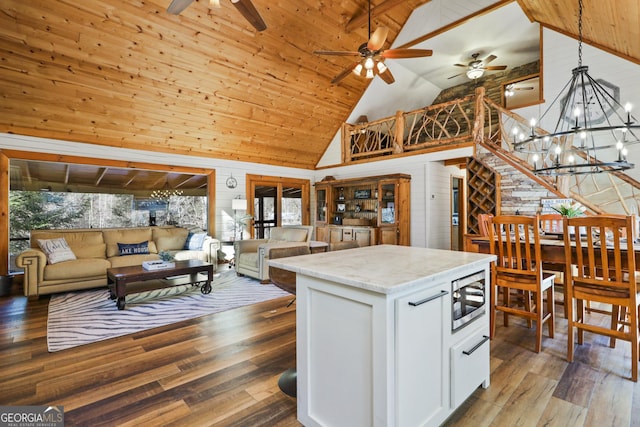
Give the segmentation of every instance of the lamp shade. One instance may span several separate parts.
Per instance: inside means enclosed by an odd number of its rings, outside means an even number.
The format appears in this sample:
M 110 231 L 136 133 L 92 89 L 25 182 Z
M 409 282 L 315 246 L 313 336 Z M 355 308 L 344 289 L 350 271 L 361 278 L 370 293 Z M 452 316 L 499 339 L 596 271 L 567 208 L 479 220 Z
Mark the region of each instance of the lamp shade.
M 247 200 L 245 199 L 233 199 L 232 202 L 232 209 L 235 210 L 246 210 L 247 208 Z

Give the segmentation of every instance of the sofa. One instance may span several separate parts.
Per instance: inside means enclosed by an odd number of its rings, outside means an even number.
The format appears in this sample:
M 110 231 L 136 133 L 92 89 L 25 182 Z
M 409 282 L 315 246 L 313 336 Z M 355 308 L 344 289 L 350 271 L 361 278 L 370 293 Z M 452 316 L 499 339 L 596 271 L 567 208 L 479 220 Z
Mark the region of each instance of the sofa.
M 270 229 L 270 237 L 267 239 L 253 239 L 234 241 L 235 263 L 235 267 L 237 275 L 244 275 L 258 279 L 264 283 L 269 282 L 269 257 L 271 248 L 280 248 L 302 246 L 309 246 L 313 232 L 313 226 L 295 225 L 297 226 L 290 226 L 274 227 Z
M 168 226 L 157 227 L 86 229 L 33 230 L 30 234 L 30 248 L 18 255 L 16 265 L 24 269 L 24 295 L 27 297 L 107 286 L 107 268 L 137 265 L 141 265 L 144 261 L 160 259 L 160 252 L 166 252 L 176 260 L 197 259 L 217 265 L 217 252 L 221 242 L 212 238 L 200 229 Z

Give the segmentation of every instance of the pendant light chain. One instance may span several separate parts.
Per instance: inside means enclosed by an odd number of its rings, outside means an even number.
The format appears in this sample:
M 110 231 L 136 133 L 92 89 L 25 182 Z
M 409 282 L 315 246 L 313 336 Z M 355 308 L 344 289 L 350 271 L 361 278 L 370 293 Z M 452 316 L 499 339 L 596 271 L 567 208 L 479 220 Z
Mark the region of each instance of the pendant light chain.
M 578 26 L 578 35 L 579 39 L 578 48 L 578 66 L 581 67 L 582 65 L 582 40 L 583 42 L 582 33 L 582 20 L 583 4 L 582 0 L 579 0 L 579 5 Z

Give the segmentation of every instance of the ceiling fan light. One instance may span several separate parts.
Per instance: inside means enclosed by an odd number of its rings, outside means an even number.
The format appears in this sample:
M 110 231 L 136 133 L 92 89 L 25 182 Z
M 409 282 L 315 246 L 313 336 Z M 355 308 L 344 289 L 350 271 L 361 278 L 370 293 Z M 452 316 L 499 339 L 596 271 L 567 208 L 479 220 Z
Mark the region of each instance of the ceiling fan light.
M 358 63 L 354 69 L 353 68 L 353 73 L 359 76 L 360 76 L 363 68 L 363 66 L 360 62 L 359 65 Z
M 383 73 L 387 70 L 387 66 L 381 61 L 376 63 L 377 67 L 379 73 Z
M 368 57 L 365 59 L 364 66 L 366 70 L 367 68 L 367 71 L 372 70 L 374 66 L 374 61 L 372 57 Z
M 484 70 L 477 68 L 472 68 L 474 69 L 469 69 L 466 73 L 467 77 L 470 79 L 474 80 L 479 78 L 483 75 L 484 71 Z
M 367 69 L 366 72 L 366 78 L 368 79 L 372 79 L 374 76 L 373 69 Z

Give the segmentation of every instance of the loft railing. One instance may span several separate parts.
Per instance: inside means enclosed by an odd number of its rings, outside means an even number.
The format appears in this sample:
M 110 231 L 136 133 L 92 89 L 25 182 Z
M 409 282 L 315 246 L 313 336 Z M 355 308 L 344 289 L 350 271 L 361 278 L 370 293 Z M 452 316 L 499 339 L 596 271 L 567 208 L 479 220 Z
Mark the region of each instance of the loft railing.
M 497 154 L 514 167 L 538 183 L 559 194 L 577 200 L 595 212 L 604 213 L 639 214 L 640 183 L 623 172 L 617 172 L 559 177 L 541 177 L 533 174 L 532 154 L 515 151 L 513 145 L 514 131 L 527 135 L 530 131 L 530 125 L 528 120 L 504 108 L 485 96 L 484 88 L 478 87 L 474 95 L 408 112 L 399 111 L 395 116 L 366 123 L 352 124 L 345 123 L 342 128 L 343 160 L 345 164 L 410 154 L 420 154 L 479 144 Z M 536 134 L 545 134 L 545 130 L 537 127 Z M 543 159 L 549 163 L 552 159 Z
M 367 123 L 351 124 L 345 123 L 342 128 L 342 138 L 344 163 L 348 164 L 365 159 L 377 158 L 411 152 L 412 154 L 449 149 L 463 144 L 470 145 L 472 141 L 473 119 L 473 106 L 474 96 L 470 95 L 464 98 L 408 112 L 399 111 L 394 117 L 386 118 Z

